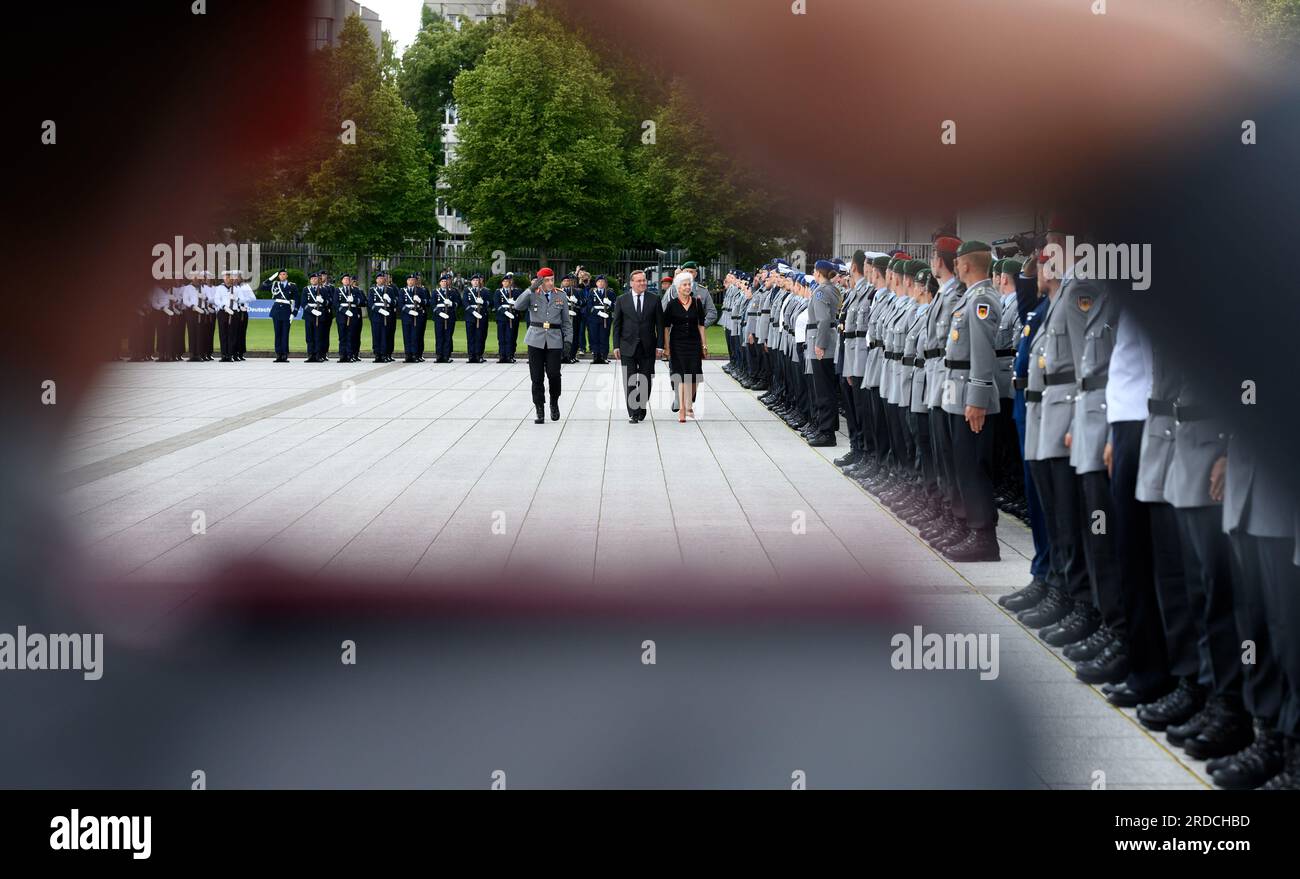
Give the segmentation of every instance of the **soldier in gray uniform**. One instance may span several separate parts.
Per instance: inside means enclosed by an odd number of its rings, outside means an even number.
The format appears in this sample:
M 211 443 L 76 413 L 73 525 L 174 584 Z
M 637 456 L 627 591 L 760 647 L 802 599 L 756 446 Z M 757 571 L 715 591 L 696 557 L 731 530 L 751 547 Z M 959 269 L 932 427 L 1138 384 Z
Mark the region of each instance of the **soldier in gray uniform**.
M 809 445 L 816 447 L 836 446 L 839 417 L 838 400 L 834 364 L 839 334 L 835 323 L 842 303 L 839 290 L 830 280 L 837 274 L 836 265 L 828 260 L 818 260 L 815 265 L 813 277 L 816 283 L 810 302 L 810 317 L 807 327 L 807 346 L 805 350 L 815 391 L 814 410 L 816 435 L 809 439 Z
M 995 285 L 1002 294 L 1002 316 L 995 339 L 998 369 L 995 375 L 1000 401 L 1000 406 L 995 433 L 995 488 L 999 507 L 1022 518 L 1026 516 L 1024 493 L 1023 467 L 1014 415 L 1014 364 L 1021 326 L 1016 291 L 1016 280 L 1021 271 L 1022 260 L 1008 257 L 995 263 Z
M 1251 436 L 1238 431 L 1230 438 L 1226 460 L 1217 460 L 1212 470 L 1211 496 L 1223 501 L 1223 530 L 1228 533 L 1233 549 L 1235 600 L 1239 642 L 1250 642 L 1255 648 L 1254 665 L 1244 666 L 1244 705 L 1254 719 L 1253 742 L 1235 755 L 1209 760 L 1206 768 L 1219 786 L 1233 788 L 1300 789 L 1300 643 L 1297 639 L 1297 622 L 1300 618 L 1300 577 L 1295 566 L 1297 505 L 1284 479 L 1265 471 L 1251 444 Z M 1217 718 L 1214 704 L 1210 704 L 1187 724 L 1201 735 Z M 1256 424 L 1267 423 L 1267 419 L 1257 417 Z
M 573 343 L 573 325 L 568 312 L 568 305 L 562 292 L 554 287 L 554 273 L 549 267 L 538 270 L 537 280 L 530 290 L 516 299 L 514 309 L 527 316 L 528 324 L 525 340 L 528 349 L 533 401 L 536 411 L 535 423 L 545 424 L 544 404 L 545 398 L 544 375 L 550 391 L 550 413 L 552 421 L 560 418 L 558 402 L 561 391 L 561 361 L 563 354 Z
M 940 490 L 939 505 L 930 521 L 921 526 L 920 536 L 937 549 L 954 543 L 964 531 L 962 524 L 965 514 L 957 484 L 952 457 L 950 424 L 942 406 L 944 389 L 948 378 L 944 360 L 953 309 L 966 290 L 955 275 L 955 259 L 962 240 L 949 236 L 942 236 L 935 240 L 930 266 L 939 288 L 934 305 L 928 315 L 924 354 L 927 373 L 926 405 L 929 409 L 929 416 L 932 451 L 935 459 L 936 477 Z
M 936 489 L 927 410 L 925 403 L 925 363 L 923 351 L 928 314 L 932 307 L 933 292 L 930 287 L 932 273 L 923 260 L 914 260 L 916 275 L 912 283 L 912 293 L 915 304 L 912 310 L 903 344 L 903 352 L 900 367 L 903 376 L 900 404 L 900 415 L 915 451 L 913 467 L 915 474 L 910 493 L 900 498 L 892 507 L 895 515 L 914 526 L 924 511 L 931 509 Z
M 862 428 L 862 420 L 858 412 L 859 395 L 855 386 L 854 364 L 859 338 L 857 330 L 858 304 L 867 293 L 868 285 L 865 275 L 866 252 L 858 250 L 853 253 L 849 268 L 850 290 L 844 298 L 839 317 L 840 343 L 836 358 L 836 371 L 839 377 L 839 392 L 845 406 L 845 412 L 850 440 L 849 453 L 833 462 L 844 469 L 854 466 L 865 458 Z
M 877 420 L 872 390 L 868 386 L 867 375 L 877 351 L 873 346 L 872 326 L 876 308 L 885 295 L 885 273 L 891 257 L 881 254 L 872 257 L 865 267 L 868 274 L 868 293 L 860 300 L 856 322 L 858 337 L 853 370 L 862 423 L 863 445 L 866 454 L 863 461 L 847 474 L 863 484 L 880 474 L 886 449 L 879 440 Z
M 989 279 L 992 257 L 991 246 L 979 241 L 965 241 L 959 249 L 955 263 L 958 277 L 968 288 L 954 309 L 945 360 L 948 376 L 943 398 L 952 433 L 952 453 L 958 486 L 965 508 L 968 537 L 943 549 L 945 557 L 956 562 L 992 561 L 1001 558 L 996 535 L 997 512 L 993 499 L 992 445 L 996 422 L 988 416 L 996 415 L 1000 409 L 995 381 L 996 363 L 995 335 L 1000 319 L 1000 301 Z
M 881 391 L 883 373 L 885 364 L 883 330 L 893 313 L 897 296 L 891 287 L 896 286 L 893 271 L 898 259 L 890 256 L 883 267 L 876 263 L 879 274 L 877 288 L 867 322 L 867 352 L 863 370 L 863 383 L 870 401 L 871 419 L 876 453 L 875 472 L 864 476 L 863 483 L 867 490 L 876 493 L 892 484 L 892 461 L 893 451 Z

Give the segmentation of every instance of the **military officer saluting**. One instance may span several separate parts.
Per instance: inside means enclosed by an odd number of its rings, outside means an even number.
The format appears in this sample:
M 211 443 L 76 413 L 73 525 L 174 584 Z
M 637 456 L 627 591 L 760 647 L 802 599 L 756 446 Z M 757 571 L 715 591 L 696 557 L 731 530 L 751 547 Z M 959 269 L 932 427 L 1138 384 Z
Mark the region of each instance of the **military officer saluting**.
M 997 561 L 1000 557 L 996 534 L 997 513 L 993 491 L 993 464 L 994 418 L 1001 409 L 996 379 L 998 364 L 995 341 L 1001 318 L 1001 298 L 990 281 L 992 250 L 987 243 L 970 240 L 959 246 L 955 263 L 957 278 L 968 287 L 953 309 L 944 365 L 947 370 L 942 398 L 944 411 L 949 414 L 954 470 L 966 517 L 967 537 L 942 550 L 949 561 Z
M 388 355 L 391 324 L 396 306 L 386 284 L 386 274 L 381 271 L 375 277 L 375 285 L 370 289 L 366 305 L 371 327 L 372 345 L 375 363 L 385 363 L 393 359 Z
M 513 273 L 507 273 L 500 288 L 491 293 L 491 304 L 497 328 L 498 363 L 514 363 L 517 345 L 518 327 L 518 316 L 514 309 L 517 293 L 513 285 Z M 475 275 L 481 279 L 482 275 Z
M 543 378 L 549 383 L 551 420 L 558 420 L 560 415 L 558 401 L 561 391 L 561 361 L 563 351 L 573 345 L 573 325 L 569 315 L 569 305 L 562 291 L 554 288 L 554 271 L 546 267 L 538 270 L 537 281 L 534 287 L 516 299 L 515 310 L 528 318 L 528 327 L 525 340 L 528 349 L 533 401 L 536 411 L 535 423 L 545 423 L 544 407 L 545 393 Z
M 289 281 L 287 270 L 281 269 L 274 273 L 263 283 L 262 288 L 270 291 L 272 300 L 270 315 L 273 323 L 275 363 L 289 362 L 289 335 L 291 319 L 299 301 L 299 292 L 295 284 Z

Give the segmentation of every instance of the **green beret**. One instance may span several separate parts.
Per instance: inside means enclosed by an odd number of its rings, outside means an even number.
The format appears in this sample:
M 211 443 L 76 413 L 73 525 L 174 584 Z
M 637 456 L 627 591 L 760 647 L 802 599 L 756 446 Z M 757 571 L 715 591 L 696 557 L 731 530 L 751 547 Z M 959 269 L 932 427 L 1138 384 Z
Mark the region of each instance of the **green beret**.
M 888 255 L 883 255 L 874 258 L 871 262 L 873 266 L 881 271 L 887 271 L 892 260 Z
M 927 260 L 915 258 L 909 261 L 910 275 L 914 276 L 918 276 L 921 271 L 928 269 L 929 265 Z
M 1023 261 L 1013 258 L 1002 259 L 1001 273 L 1017 276 L 1020 272 L 1023 265 Z
M 957 250 L 957 256 L 962 256 L 977 252 L 992 252 L 992 247 L 988 244 L 980 241 L 972 240 L 967 240 Z
M 688 261 L 681 264 L 680 270 L 693 269 L 698 269 L 697 263 L 693 261 Z
M 901 273 L 902 267 L 907 261 L 897 258 L 892 258 L 888 265 L 888 270 L 897 273 Z
M 997 275 L 1001 273 L 1002 267 L 1006 260 L 1004 259 L 995 259 L 991 266 L 991 270 L 994 275 Z
M 916 278 L 917 282 L 923 285 L 927 285 L 932 275 L 931 269 L 928 266 L 917 271 Z

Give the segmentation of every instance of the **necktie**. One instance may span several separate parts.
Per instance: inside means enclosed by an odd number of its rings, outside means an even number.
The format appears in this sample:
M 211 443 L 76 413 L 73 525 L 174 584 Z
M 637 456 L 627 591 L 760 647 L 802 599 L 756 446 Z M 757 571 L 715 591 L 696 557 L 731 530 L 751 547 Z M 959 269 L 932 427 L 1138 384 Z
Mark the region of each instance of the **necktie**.
M 545 293 L 548 304 L 552 303 L 551 302 L 551 296 L 550 292 Z
M 637 293 L 636 298 L 636 312 L 639 316 L 641 312 L 641 295 Z

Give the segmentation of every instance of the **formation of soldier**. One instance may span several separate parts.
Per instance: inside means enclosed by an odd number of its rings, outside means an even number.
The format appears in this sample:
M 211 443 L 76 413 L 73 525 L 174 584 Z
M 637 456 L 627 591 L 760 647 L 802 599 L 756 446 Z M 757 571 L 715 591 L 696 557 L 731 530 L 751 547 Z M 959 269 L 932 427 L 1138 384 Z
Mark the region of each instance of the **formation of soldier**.
M 427 289 L 419 272 L 400 280 L 383 270 L 374 276 L 372 285 L 364 289 L 353 276 L 344 273 L 336 286 L 327 271 L 313 271 L 302 288 L 289 280 L 288 271 L 280 270 L 264 280 L 257 289 L 269 294 L 275 362 L 289 362 L 291 328 L 297 322 L 306 350 L 305 363 L 328 362 L 335 344 L 339 363 L 360 361 L 364 325 L 370 323 L 370 350 L 376 363 L 392 362 L 400 334 L 404 363 L 424 362 L 427 325 L 434 324 L 435 363 L 447 363 L 453 358 L 456 323 L 463 320 L 467 363 L 485 363 L 488 333 L 495 325 L 498 363 L 515 363 L 520 344 L 520 318 L 515 306 L 529 280 L 506 272 L 498 287 L 489 291 L 480 272 L 461 284 L 452 272 L 441 273 L 437 288 Z M 208 273 L 197 273 L 186 282 L 156 286 L 147 301 L 140 304 L 127 331 L 129 360 L 136 361 L 212 360 L 217 350 L 223 363 L 246 359 L 249 304 L 258 296 L 238 271 L 231 271 L 214 285 Z M 560 280 L 574 337 L 561 356 L 564 363 L 576 363 L 582 355 L 590 354 L 592 364 L 609 364 L 612 307 L 621 290 L 611 277 L 591 274 L 580 267 Z M 708 298 L 713 320 L 717 310 Z
M 943 235 L 934 241 L 930 257 L 858 251 L 847 261 L 819 261 L 808 275 L 779 260 L 727 275 L 722 314 L 730 359 L 724 370 L 815 446 L 834 446 L 842 423 L 851 446 L 836 464 L 951 562 L 998 561 L 998 508 L 1026 519 L 1035 544 L 1028 585 L 1001 598 L 999 603 L 1073 663 L 1078 680 L 1098 685 L 1115 706 L 1134 707 L 1140 722 L 1198 760 L 1222 788 L 1296 789 L 1300 784 L 1300 507 L 1281 481 L 1261 472 L 1249 436 L 1225 423 L 1175 364 L 1163 359 L 1124 305 L 1124 289 L 1063 270 L 1044 251 L 1087 237 L 1070 219 L 1055 217 L 1041 240 L 1009 257 L 995 258 L 991 245 Z

